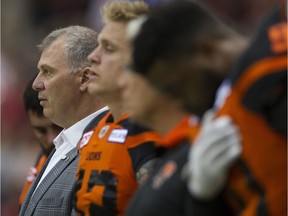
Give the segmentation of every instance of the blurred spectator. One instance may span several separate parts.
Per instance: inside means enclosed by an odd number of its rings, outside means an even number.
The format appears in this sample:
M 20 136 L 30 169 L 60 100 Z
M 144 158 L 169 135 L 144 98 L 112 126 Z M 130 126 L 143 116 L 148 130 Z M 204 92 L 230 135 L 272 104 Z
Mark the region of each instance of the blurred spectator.
M 35 31 L 36 29 L 37 38 L 42 38 L 50 32 L 55 29 L 64 27 L 72 24 L 75 25 L 80 25 L 87 26 L 87 20 L 86 14 L 89 4 L 91 0 L 75 0 L 71 1 L 67 0 L 28 0 L 29 7 L 27 12 L 30 14 L 29 19 L 31 23 L 31 28 Z
M 1 180 L 1 215 L 13 216 L 18 214 L 18 204 L 17 200 L 23 183 L 20 179 L 24 179 L 29 164 L 33 163 L 32 156 L 34 159 L 39 148 L 34 141 L 30 127 L 29 129 L 27 118 L 24 111 L 22 100 L 22 94 L 23 90 L 22 85 L 22 81 L 20 77 L 16 76 L 14 65 L 6 55 L 2 53 L 1 70 L 1 149 L 1 172 L 2 176 Z
M 262 0 L 261 2 L 258 0 L 197 0 L 197 2 L 202 3 L 212 10 L 221 20 L 239 32 L 246 35 L 250 36 L 254 30 L 260 18 L 266 14 L 273 6 L 280 2 L 280 0 Z

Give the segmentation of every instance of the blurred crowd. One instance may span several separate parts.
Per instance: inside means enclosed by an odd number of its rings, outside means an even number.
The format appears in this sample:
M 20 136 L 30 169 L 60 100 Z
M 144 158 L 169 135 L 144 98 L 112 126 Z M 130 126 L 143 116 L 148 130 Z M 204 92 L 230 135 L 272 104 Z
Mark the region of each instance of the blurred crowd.
M 2 0 L 2 10 L 1 73 L 1 176 L 1 215 L 12 216 L 18 214 L 18 200 L 28 168 L 34 161 L 39 148 L 33 137 L 31 128 L 28 122 L 24 109 L 22 96 L 26 83 L 37 71 L 37 62 L 39 58 L 39 53 L 36 46 L 45 35 L 54 29 L 71 25 L 82 25 L 87 26 L 99 31 L 102 26 L 99 9 L 106 0 L 76 0 L 72 1 L 64 0 L 27 0 L 23 1 L 19 0 Z M 250 37 L 255 29 L 259 20 L 277 1 L 273 0 L 262 0 L 261 2 L 257 0 L 197 0 L 207 6 L 221 19 L 226 23 L 245 36 Z M 150 4 L 156 4 L 160 2 L 156 0 L 145 0 Z

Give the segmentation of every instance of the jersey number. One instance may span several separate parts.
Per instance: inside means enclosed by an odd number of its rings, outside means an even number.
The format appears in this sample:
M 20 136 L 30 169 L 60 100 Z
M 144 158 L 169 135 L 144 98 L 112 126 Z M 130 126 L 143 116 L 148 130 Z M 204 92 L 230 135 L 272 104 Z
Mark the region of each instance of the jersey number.
M 117 184 L 117 180 L 112 172 L 108 170 L 104 171 L 92 170 L 94 171 L 91 171 L 88 183 L 87 192 L 91 192 L 92 190 L 95 186 L 99 187 L 104 187 L 104 189 L 102 195 L 102 201 L 103 205 L 101 206 L 94 203 L 91 203 L 89 209 L 90 215 L 101 215 L 114 216 L 117 214 L 116 209 Z M 86 171 L 82 170 L 80 171 L 79 180 L 81 181 L 83 178 L 85 172 Z

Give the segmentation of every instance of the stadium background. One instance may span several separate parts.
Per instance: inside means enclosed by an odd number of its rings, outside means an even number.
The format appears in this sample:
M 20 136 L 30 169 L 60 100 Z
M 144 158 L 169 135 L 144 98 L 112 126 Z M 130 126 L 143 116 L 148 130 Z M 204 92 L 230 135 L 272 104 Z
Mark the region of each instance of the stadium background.
M 99 8 L 107 0 L 14 0 L 2 0 L 1 15 L 1 215 L 6 216 L 11 216 L 18 215 L 18 198 L 24 182 L 28 168 L 33 164 L 37 154 L 40 149 L 34 139 L 23 106 L 22 95 L 24 87 L 33 74 L 37 72 L 37 63 L 39 55 L 36 45 L 40 43 L 41 39 L 53 29 L 70 25 L 84 25 L 96 29 L 98 32 L 101 28 Z M 250 38 L 259 20 L 277 1 L 271 0 L 197 0 L 207 6 L 221 19 L 236 30 Z M 146 0 L 147 3 L 154 5 L 169 0 Z

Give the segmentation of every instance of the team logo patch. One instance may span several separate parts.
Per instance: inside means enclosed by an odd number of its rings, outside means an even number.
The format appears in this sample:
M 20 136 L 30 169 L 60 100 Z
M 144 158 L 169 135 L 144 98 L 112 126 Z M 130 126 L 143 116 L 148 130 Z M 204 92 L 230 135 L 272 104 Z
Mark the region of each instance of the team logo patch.
M 36 177 L 37 173 L 37 169 L 34 167 L 30 167 L 30 168 L 27 175 L 26 180 L 28 182 L 33 182 Z
M 157 189 L 159 189 L 163 184 L 166 181 L 176 172 L 177 168 L 177 164 L 173 161 L 168 161 L 160 170 L 157 174 L 153 179 L 152 184 L 152 188 Z
M 124 143 L 126 139 L 128 132 L 128 130 L 126 129 L 116 129 L 112 130 L 112 131 L 109 137 L 108 138 L 108 142 Z
M 95 131 L 90 131 L 85 133 L 83 134 L 85 135 L 83 135 L 79 145 L 80 150 L 81 149 L 88 144 L 89 141 L 94 132 Z
M 98 136 L 101 140 L 105 135 L 109 129 L 111 127 L 107 125 L 107 126 L 102 127 L 98 135 Z

